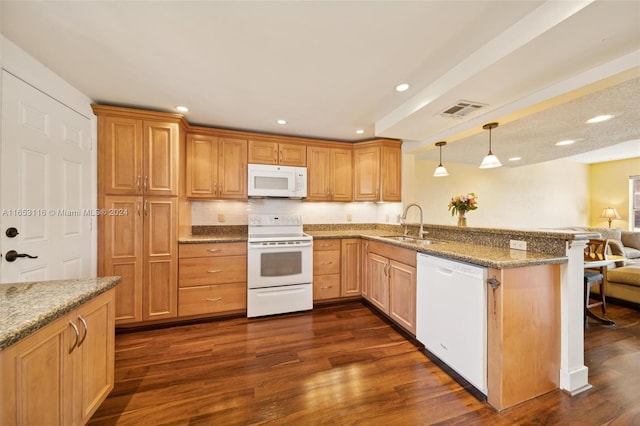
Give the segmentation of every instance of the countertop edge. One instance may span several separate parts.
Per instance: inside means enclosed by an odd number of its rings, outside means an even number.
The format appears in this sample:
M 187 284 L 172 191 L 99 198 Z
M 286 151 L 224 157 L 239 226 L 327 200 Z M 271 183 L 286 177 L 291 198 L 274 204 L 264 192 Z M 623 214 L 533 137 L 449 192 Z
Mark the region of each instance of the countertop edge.
M 96 281 L 96 285 L 91 289 L 75 296 L 43 312 L 35 313 L 33 318 L 13 328 L 6 330 L 0 330 L 0 350 L 3 350 L 51 323 L 70 312 L 74 309 L 115 287 L 121 281 L 121 277 L 117 276 L 86 279 L 44 281 L 40 282 L 2 284 L 8 286 L 18 286 L 22 285 L 26 286 L 37 283 L 42 284 L 51 283 L 72 285 L 79 282 L 85 283 L 93 281 Z

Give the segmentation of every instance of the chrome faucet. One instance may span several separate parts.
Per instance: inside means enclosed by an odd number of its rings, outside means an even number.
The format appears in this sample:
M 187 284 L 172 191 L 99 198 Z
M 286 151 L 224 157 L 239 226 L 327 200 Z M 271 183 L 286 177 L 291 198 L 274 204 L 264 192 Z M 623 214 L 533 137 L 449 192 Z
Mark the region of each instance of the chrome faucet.
M 423 228 L 423 210 L 418 204 L 412 203 L 405 207 L 405 209 L 400 219 L 402 224 L 404 224 L 405 228 L 404 233 L 405 237 L 407 235 L 408 231 L 407 225 L 405 221 L 407 216 L 407 213 L 410 207 L 414 206 L 418 208 L 420 213 L 420 221 L 419 238 L 423 238 L 426 233 Z

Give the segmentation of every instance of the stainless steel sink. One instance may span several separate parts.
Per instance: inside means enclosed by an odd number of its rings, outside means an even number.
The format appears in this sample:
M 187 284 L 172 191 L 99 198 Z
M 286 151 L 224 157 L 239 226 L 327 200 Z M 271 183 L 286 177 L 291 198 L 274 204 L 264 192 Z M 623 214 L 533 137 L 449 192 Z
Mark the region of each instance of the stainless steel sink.
M 398 241 L 412 243 L 422 245 L 428 245 L 442 242 L 440 241 L 428 239 L 423 239 L 414 237 L 404 236 L 386 236 L 382 238 L 384 238 L 393 240 Z
M 390 239 L 398 241 L 412 242 L 417 241 L 417 238 L 413 237 L 403 236 L 386 236 L 382 238 L 385 238 Z

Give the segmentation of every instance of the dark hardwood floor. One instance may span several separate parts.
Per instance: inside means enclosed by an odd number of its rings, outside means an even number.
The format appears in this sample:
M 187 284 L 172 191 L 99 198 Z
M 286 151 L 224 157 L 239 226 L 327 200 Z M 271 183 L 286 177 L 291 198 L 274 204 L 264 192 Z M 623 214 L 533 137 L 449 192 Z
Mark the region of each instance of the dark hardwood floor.
M 239 318 L 159 329 L 117 334 L 115 388 L 90 421 L 90 425 L 243 425 L 262 424 L 285 425 L 425 425 L 429 424 L 478 425 L 640 425 L 640 312 L 609 303 L 609 316 L 618 323 L 614 328 L 590 322 L 585 330 L 585 360 L 593 389 L 573 397 L 561 391 L 554 391 L 500 413 L 476 398 L 428 359 L 415 345 L 359 301 L 317 308 L 312 312 L 260 319 Z

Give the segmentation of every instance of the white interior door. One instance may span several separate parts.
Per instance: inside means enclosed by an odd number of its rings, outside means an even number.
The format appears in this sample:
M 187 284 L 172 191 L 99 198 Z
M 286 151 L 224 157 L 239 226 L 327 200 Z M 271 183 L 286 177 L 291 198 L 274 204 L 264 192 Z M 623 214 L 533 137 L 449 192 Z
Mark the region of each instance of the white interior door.
M 91 228 L 96 212 L 91 210 L 91 143 L 90 120 L 3 70 L 2 81 L 2 139 L 0 155 L 0 247 L 3 255 L 0 264 L 0 282 L 18 282 L 89 277 L 91 269 Z M 19 257 L 10 262 L 12 250 L 35 257 Z M 15 228 L 19 234 L 12 238 L 7 235 L 8 228 Z

